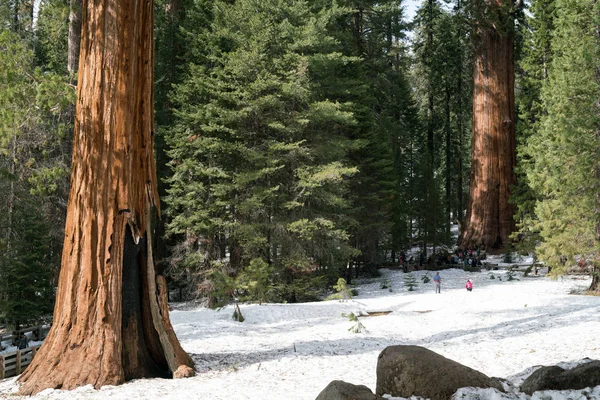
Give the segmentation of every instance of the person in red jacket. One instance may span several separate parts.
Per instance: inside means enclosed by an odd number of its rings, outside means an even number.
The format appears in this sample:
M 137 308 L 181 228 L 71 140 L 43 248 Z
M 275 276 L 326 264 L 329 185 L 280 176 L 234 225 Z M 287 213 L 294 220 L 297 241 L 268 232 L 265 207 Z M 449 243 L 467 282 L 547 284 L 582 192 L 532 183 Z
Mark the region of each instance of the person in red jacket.
M 468 279 L 465 286 L 467 290 L 467 291 L 471 292 L 473 288 L 473 284 L 471 280 L 472 279 Z

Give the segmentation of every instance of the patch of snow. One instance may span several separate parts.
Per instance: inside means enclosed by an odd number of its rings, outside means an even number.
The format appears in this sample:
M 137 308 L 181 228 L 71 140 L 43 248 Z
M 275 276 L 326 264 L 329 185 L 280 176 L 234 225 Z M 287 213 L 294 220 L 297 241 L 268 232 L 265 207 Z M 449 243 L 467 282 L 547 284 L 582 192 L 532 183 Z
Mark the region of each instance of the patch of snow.
M 232 320 L 232 306 L 219 311 L 196 307 L 180 307 L 170 313 L 172 323 L 184 349 L 190 353 L 199 372 L 196 377 L 180 380 L 158 379 L 140 379 L 118 386 L 108 386 L 97 390 L 87 385 L 74 391 L 46 390 L 32 399 L 139 399 L 158 398 L 162 400 L 201 399 L 221 400 L 260 399 L 312 400 L 333 380 L 342 380 L 375 390 L 377 357 L 385 347 L 398 344 L 422 346 L 491 376 L 507 378 L 507 394 L 490 389 L 462 388 L 455 394 L 454 399 L 491 400 L 506 399 L 523 400 L 600 398 L 600 387 L 571 391 L 545 391 L 529 396 L 518 391 L 519 384 L 539 366 L 569 362 L 573 366 L 591 359 L 600 359 L 600 347 L 597 343 L 597 333 L 600 329 L 600 297 L 568 295 L 589 286 L 590 279 L 566 277 L 556 280 L 539 277 L 524 277 L 518 271 L 513 274 L 518 280 L 490 279 L 489 272 L 475 273 L 454 269 L 440 271 L 442 282 L 440 295 L 434 292 L 433 282 L 423 283 L 421 276 L 435 272 L 417 271 L 406 274 L 398 270 L 381 269 L 381 278 L 360 280 L 356 286 L 359 294 L 350 301 L 328 301 L 298 304 L 245 304 L 240 307 L 246 320 L 242 324 Z M 15 398 L 16 379 L 0 380 L 0 398 Z M 353 312 L 368 331 L 356 334 L 348 330 L 356 323 L 341 315 Z M 418 285 L 411 292 L 404 284 L 410 273 Z M 473 292 L 467 292 L 463 286 L 469 277 L 474 283 Z M 392 311 L 387 315 L 365 316 L 372 311 Z M 389 280 L 392 290 L 380 288 L 383 280 Z M 504 276 L 505 271 L 492 271 L 496 277 Z

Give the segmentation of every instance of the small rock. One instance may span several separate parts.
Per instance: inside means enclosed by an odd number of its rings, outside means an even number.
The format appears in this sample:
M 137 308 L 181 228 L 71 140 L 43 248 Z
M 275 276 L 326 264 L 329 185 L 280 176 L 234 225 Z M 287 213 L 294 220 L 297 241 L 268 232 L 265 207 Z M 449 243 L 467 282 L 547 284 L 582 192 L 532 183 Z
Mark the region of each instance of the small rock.
M 190 367 L 186 365 L 180 365 L 177 369 L 173 374 L 173 378 L 176 379 L 186 378 L 195 376 L 196 374 L 193 368 Z
M 381 397 L 376 395 L 367 387 L 363 385 L 355 385 L 342 381 L 337 380 L 330 382 L 324 390 L 317 396 L 316 400 L 385 400 Z

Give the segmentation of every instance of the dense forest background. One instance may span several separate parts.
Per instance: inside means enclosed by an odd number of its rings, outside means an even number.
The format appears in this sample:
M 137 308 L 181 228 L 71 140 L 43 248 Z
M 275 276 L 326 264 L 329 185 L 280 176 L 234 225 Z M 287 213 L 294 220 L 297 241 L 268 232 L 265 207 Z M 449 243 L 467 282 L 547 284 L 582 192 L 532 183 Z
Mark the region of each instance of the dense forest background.
M 450 223 L 462 224 L 468 203 L 473 112 L 473 48 L 483 20 L 506 24 L 503 34 L 514 38 L 517 166 L 511 201 L 516 210 L 514 244 L 522 252 L 532 252 L 559 272 L 582 260 L 594 269 L 598 261 L 600 174 L 600 4 L 592 0 L 532 0 L 523 4 L 506 3 L 503 21 L 491 21 L 484 2 L 424 0 L 412 21 L 405 19 L 402 0 L 367 1 L 361 0 L 155 0 L 155 141 L 162 219 L 155 222 L 157 261 L 181 299 L 204 298 L 214 307 L 235 298 L 252 301 L 302 301 L 316 299 L 342 275 L 350 280 L 349 265 L 359 265 L 361 274 L 398 261 L 399 254 L 418 245 L 427 256 L 437 249 L 454 245 Z M 80 21 L 81 0 L 42 0 L 34 17 L 34 0 L 9 0 L 0 5 L 0 316 L 15 326 L 51 314 L 58 273 L 68 198 L 77 66 L 77 25 Z

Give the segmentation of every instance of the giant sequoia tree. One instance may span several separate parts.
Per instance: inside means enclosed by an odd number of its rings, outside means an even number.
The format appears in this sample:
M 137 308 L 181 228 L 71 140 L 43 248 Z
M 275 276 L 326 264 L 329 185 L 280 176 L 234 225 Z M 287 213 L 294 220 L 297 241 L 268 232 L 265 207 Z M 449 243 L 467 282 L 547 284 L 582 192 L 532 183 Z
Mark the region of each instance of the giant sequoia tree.
M 165 280 L 155 268 L 152 255 L 152 215 L 158 204 L 153 148 L 153 19 L 152 2 L 130 2 L 126 0 L 83 0 L 82 33 L 71 186 L 60 277 L 52 328 L 44 344 L 30 366 L 21 377 L 22 393 L 31 394 L 47 388 L 69 389 L 86 384 L 98 386 L 121 383 L 128 379 L 156 376 L 169 376 L 183 365 L 179 372 L 190 375 L 192 361 L 180 346 L 168 318 Z
M 483 0 L 475 2 L 473 8 L 478 24 L 475 36 L 473 82 L 473 125 L 472 156 L 470 182 L 470 194 L 465 222 L 460 243 L 461 247 L 470 248 L 481 246 L 487 249 L 502 248 L 508 243 L 510 234 L 514 230 L 513 207 L 509 202 L 511 187 L 516 181 L 514 170 L 515 162 L 515 150 L 514 65 L 514 13 L 515 5 L 512 0 Z

